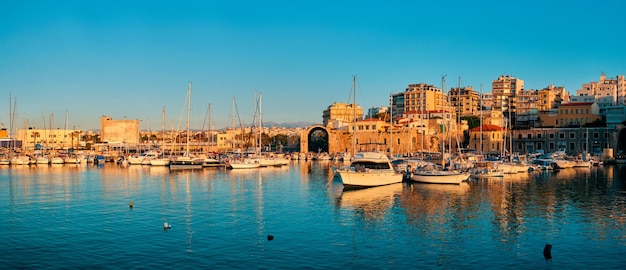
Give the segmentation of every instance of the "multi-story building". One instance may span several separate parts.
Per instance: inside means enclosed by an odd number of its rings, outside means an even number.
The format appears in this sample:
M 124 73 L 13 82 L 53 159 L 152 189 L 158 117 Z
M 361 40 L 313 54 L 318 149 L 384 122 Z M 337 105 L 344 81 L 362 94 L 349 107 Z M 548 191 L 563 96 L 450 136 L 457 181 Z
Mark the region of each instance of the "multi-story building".
M 391 113 L 393 118 L 396 118 L 401 117 L 405 110 L 404 109 L 404 96 L 405 96 L 404 92 L 400 92 L 400 93 L 391 94 Z
M 537 107 L 538 111 L 545 111 L 557 108 L 562 102 L 570 101 L 570 97 L 569 92 L 567 92 L 563 86 L 554 87 L 554 85 L 550 85 L 547 87 L 537 91 Z
M 522 153 L 531 153 L 538 150 L 542 150 L 547 153 L 558 151 L 565 151 L 569 154 L 572 155 L 584 152 L 599 154 L 603 153 L 603 149 L 612 148 L 616 148 L 615 141 L 617 134 L 613 131 L 604 127 L 590 128 L 539 128 L 527 130 L 515 130 L 513 135 L 514 143 L 514 151 Z
M 501 75 L 497 79 L 492 81 L 493 105 L 493 109 L 498 111 L 515 113 L 516 107 L 515 100 L 511 98 L 516 96 L 518 92 L 524 89 L 524 81 L 516 78 L 509 75 Z
M 380 114 L 384 114 L 389 112 L 389 107 L 383 106 L 379 106 L 377 107 L 373 107 L 369 109 L 368 108 L 368 112 L 367 117 L 376 117 L 380 115 Z
M 442 110 L 445 106 L 447 107 L 446 95 L 438 88 L 434 86 L 423 83 L 417 84 L 410 84 L 404 93 L 404 114 L 412 112 L 434 110 Z
M 347 124 L 354 122 L 355 118 L 358 119 L 362 119 L 363 115 L 363 109 L 359 105 L 335 102 L 323 111 L 323 125 L 327 127 L 334 128 L 339 128 L 344 126 Z
M 626 81 L 624 75 L 619 75 L 615 78 L 607 78 L 604 73 L 600 75 L 600 80 L 597 82 L 592 82 L 582 85 L 582 88 L 577 90 L 577 95 L 582 96 L 591 96 L 602 97 L 611 96 L 613 99 L 613 105 L 622 104 L 626 104 Z
M 451 105 L 455 108 L 458 116 L 465 116 L 474 115 L 475 112 L 479 110 L 479 94 L 471 88 L 473 86 L 469 86 L 465 87 L 458 88 L 452 88 L 448 93 Z
M 472 148 L 482 153 L 500 153 L 504 150 L 506 135 L 508 130 L 501 126 L 485 124 L 484 125 L 470 129 L 469 132 L 469 142 L 468 147 Z
M 480 100 L 481 105 L 480 106 L 480 110 L 492 110 L 493 108 L 493 95 L 490 91 L 489 93 L 485 93 L 481 95 Z
M 571 102 L 562 104 L 558 109 L 558 114 L 556 118 L 556 126 L 558 127 L 581 126 L 595 121 L 601 119 L 598 106 L 596 103 L 584 102 Z
M 512 97 L 517 108 L 516 109 L 515 118 L 516 128 L 528 128 L 535 127 L 539 124 L 538 111 L 538 90 L 520 90 L 515 97 Z
M 26 150 L 39 149 L 62 149 L 77 148 L 82 145 L 81 139 L 83 132 L 79 130 L 43 129 L 27 128 L 29 129 L 17 129 L 17 139 L 22 141 L 22 148 Z

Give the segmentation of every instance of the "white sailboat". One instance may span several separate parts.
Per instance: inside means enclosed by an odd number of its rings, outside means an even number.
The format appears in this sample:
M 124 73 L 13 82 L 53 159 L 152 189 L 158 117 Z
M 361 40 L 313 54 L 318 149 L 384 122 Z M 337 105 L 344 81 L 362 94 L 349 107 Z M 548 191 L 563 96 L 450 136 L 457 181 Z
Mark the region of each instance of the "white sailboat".
M 150 159 L 150 165 L 155 166 L 168 166 L 170 162 L 169 158 L 168 158 L 164 156 L 165 146 L 165 117 L 165 105 L 162 110 L 162 127 L 161 138 L 162 142 L 161 151 L 161 155 L 157 157 Z
M 190 115 L 192 83 L 190 81 L 187 93 L 187 109 L 186 132 L 187 136 L 186 141 L 186 150 L 183 156 L 180 156 L 173 160 L 171 160 L 169 166 L 171 170 L 198 169 L 202 169 L 203 165 L 202 159 L 198 159 L 194 158 L 190 155 L 190 148 L 189 150 L 190 142 Z
M 411 174 L 410 179 L 416 182 L 434 184 L 459 184 L 464 181 L 465 181 L 470 177 L 470 173 L 464 172 L 460 172 L 452 170 L 448 170 L 445 166 L 446 153 L 445 152 L 445 139 L 442 139 L 442 144 L 441 148 L 442 154 L 442 167 L 433 166 L 419 167 L 414 169 Z M 442 120 L 445 127 L 445 122 L 447 117 L 445 115 L 445 109 L 443 100 L 444 94 L 443 95 L 444 87 L 444 77 L 442 77 Z

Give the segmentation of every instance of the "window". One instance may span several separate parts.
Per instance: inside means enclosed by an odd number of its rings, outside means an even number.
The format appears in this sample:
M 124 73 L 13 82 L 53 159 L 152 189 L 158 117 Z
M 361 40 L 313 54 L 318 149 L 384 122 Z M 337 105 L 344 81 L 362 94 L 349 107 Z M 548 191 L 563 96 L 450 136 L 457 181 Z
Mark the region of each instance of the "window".
M 575 133 L 574 132 L 570 132 L 569 134 L 569 138 L 572 139 L 576 138 L 575 137 Z
M 594 132 L 593 134 L 593 138 L 595 139 L 599 138 L 599 133 L 598 132 Z
M 572 152 L 575 148 L 575 143 L 571 142 L 570 143 L 569 145 L 571 146 L 569 147 Z
M 532 139 L 532 134 L 527 134 L 527 139 Z
M 552 151 L 554 150 L 554 143 L 549 143 L 549 150 Z
M 542 143 L 538 142 L 540 143 L 537 143 L 537 148 L 538 150 L 542 149 Z
M 553 138 L 555 137 L 553 133 L 551 133 L 550 135 L 549 133 L 549 138 L 551 139 L 555 139 Z
M 541 139 L 542 138 L 542 134 L 540 133 L 538 133 L 537 136 L 538 139 Z
M 564 139 L 565 137 L 564 133 L 559 133 L 559 137 L 560 139 Z
M 522 139 L 522 134 L 518 134 L 518 139 Z
M 587 133 L 582 133 L 582 138 L 585 139 L 587 138 Z

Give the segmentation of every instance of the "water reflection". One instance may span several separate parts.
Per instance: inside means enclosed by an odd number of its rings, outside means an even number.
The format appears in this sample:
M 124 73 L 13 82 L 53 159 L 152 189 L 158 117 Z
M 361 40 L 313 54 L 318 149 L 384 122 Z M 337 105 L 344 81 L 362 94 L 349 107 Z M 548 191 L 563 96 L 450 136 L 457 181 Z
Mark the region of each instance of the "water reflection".
M 387 211 L 393 206 L 394 200 L 396 198 L 401 194 L 403 187 L 403 183 L 399 183 L 390 185 L 357 190 L 344 191 L 337 199 L 338 205 L 343 208 L 348 208 L 362 214 L 365 220 L 381 219 L 385 216 Z

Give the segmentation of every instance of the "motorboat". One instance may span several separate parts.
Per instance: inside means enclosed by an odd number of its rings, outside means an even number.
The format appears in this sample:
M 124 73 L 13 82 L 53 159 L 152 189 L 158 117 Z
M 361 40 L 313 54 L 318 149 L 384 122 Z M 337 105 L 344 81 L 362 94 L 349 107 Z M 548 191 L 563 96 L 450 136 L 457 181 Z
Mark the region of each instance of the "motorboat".
M 340 177 L 345 189 L 371 187 L 387 185 L 402 182 L 402 174 L 396 172 L 393 167 L 389 159 L 384 153 L 374 152 L 360 152 L 355 154 L 350 166 L 345 166 L 336 170 L 336 174 Z

